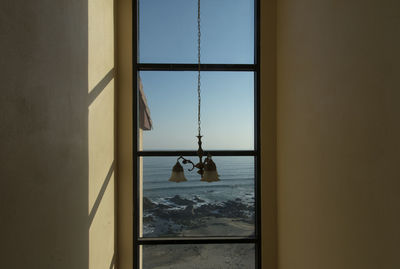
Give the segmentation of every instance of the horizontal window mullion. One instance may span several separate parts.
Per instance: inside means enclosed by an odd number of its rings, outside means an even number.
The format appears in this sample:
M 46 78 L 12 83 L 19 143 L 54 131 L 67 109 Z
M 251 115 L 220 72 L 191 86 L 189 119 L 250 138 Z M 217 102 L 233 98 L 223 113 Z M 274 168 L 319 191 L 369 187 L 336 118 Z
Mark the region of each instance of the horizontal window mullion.
M 137 155 L 140 156 L 198 156 L 198 155 L 197 151 L 137 151 Z M 251 150 L 247 151 L 243 150 L 212 150 L 210 151 L 204 151 L 204 156 L 206 156 L 209 154 L 213 156 L 257 156 L 257 151 Z
M 139 245 L 156 245 L 179 244 L 228 244 L 241 243 L 245 244 L 252 243 L 256 244 L 258 241 L 258 239 L 253 237 L 249 238 L 250 237 L 201 237 L 203 238 L 197 237 L 183 237 L 181 238 L 141 238 L 135 241 Z
M 139 71 L 198 71 L 198 64 L 166 64 L 146 63 L 136 64 L 136 69 Z M 201 64 L 200 67 L 201 71 L 256 71 L 258 65 L 254 64 Z

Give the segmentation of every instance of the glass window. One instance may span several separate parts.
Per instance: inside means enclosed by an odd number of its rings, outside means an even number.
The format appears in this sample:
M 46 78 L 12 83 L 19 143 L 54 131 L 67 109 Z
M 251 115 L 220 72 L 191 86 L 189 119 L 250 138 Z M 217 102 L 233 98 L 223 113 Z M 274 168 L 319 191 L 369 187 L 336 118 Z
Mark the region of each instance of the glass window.
M 205 149 L 214 150 L 254 150 L 254 72 L 201 72 L 201 80 L 202 110 L 201 115 L 202 119 L 203 143 Z M 152 130 L 148 132 L 143 132 L 143 141 L 142 146 L 143 150 L 197 150 L 197 140 L 196 136 L 197 128 L 197 94 L 196 90 L 197 72 L 143 71 L 140 74 L 143 90 L 146 96 L 148 107 L 150 111 L 152 123 Z
M 134 19 L 134 78 L 134 100 L 133 124 L 135 128 L 133 145 L 134 153 L 134 254 L 135 268 L 261 268 L 260 250 L 259 169 L 260 157 L 259 142 L 259 88 L 257 39 L 256 9 L 259 4 L 256 0 L 201 0 L 201 124 L 203 159 L 210 153 L 218 171 L 212 175 L 220 181 L 204 182 L 193 165 L 199 162 L 197 138 L 198 131 L 197 52 L 197 1 L 179 0 L 134 0 L 134 7 L 137 15 Z M 170 181 L 172 174 L 176 179 L 179 173 L 179 182 Z M 183 170 L 176 166 L 178 158 Z M 180 156 L 191 161 L 185 163 Z
M 223 157 L 217 156 L 212 158 L 218 165 L 218 173 L 220 177 L 220 181 L 212 183 L 201 182 L 198 174 L 186 172 L 187 182 L 175 183 L 168 181 L 171 174 L 171 167 L 176 163 L 176 157 L 142 157 L 141 160 L 143 173 L 142 182 L 143 193 L 141 198 L 143 210 L 141 217 L 143 228 L 142 237 L 175 237 L 208 236 L 254 236 L 255 231 L 254 176 L 254 157 L 248 156 L 235 156 Z
M 141 0 L 139 4 L 139 62 L 144 63 L 197 63 L 197 1 L 179 0 Z M 201 0 L 202 63 L 247 64 L 254 64 L 254 4 L 252 0 Z

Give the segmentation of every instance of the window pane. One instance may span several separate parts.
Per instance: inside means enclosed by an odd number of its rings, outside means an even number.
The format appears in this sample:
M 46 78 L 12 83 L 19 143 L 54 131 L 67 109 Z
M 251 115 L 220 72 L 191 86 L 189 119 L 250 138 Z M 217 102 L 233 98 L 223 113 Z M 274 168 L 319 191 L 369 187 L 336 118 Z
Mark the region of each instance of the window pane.
M 140 0 L 139 5 L 139 62 L 144 63 L 197 63 L 197 1 L 177 0 Z M 253 0 L 201 0 L 201 54 L 203 63 L 223 63 L 252 64 L 254 60 L 254 7 Z
M 204 269 L 216 268 L 221 269 L 250 269 L 255 268 L 255 249 L 254 244 L 216 244 L 212 245 L 204 244 L 191 244 L 187 245 L 148 245 L 142 246 L 143 262 L 143 269 L 167 269 L 171 268 L 178 269 L 187 269 L 189 268 Z
M 254 157 L 213 157 L 221 181 L 209 183 L 200 181 L 200 176 L 195 170 L 191 172 L 187 171 L 190 166 L 184 167 L 187 181 L 178 183 L 169 181 L 171 170 L 176 161 L 177 157 L 140 157 L 140 163 L 143 173 L 141 180 L 142 198 L 141 228 L 143 237 L 216 236 L 254 236 L 254 220 L 255 216 L 254 201 Z M 196 157 L 189 157 L 193 162 L 197 163 Z
M 147 104 L 152 123 L 152 129 L 143 133 L 143 139 L 139 141 L 139 147 L 145 150 L 197 150 L 197 72 L 144 71 L 140 73 L 143 92 L 147 99 Z M 237 150 L 254 150 L 254 72 L 202 72 L 201 103 L 201 114 L 203 141 L 203 149 L 208 150 L 222 149 Z

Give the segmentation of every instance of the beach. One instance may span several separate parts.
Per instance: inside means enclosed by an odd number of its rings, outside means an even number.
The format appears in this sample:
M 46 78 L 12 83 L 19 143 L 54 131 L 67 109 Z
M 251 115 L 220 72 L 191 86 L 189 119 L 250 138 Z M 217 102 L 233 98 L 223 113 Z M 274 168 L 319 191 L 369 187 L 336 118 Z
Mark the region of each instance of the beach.
M 171 237 L 222 236 L 254 236 L 254 206 L 243 203 L 238 197 L 236 200 L 209 204 L 197 196 L 192 199 L 186 199 L 178 195 L 164 199 L 166 203 L 162 204 L 153 202 L 149 198 L 144 198 L 144 237 Z M 162 245 L 152 246 L 148 245 L 143 247 L 144 269 L 189 268 L 207 269 L 226 268 L 254 268 L 254 244 L 248 244 L 186 244 L 184 245 Z
M 216 244 L 210 245 L 201 244 L 197 245 L 172 245 L 150 246 L 143 246 L 143 269 L 250 269 L 255 268 L 254 245 L 252 244 Z
M 171 164 L 174 160 L 155 158 L 144 162 L 144 174 L 142 203 L 143 207 L 143 238 L 150 238 L 215 237 L 253 237 L 255 233 L 254 178 L 254 159 L 247 157 L 234 157 L 224 158 L 217 158 L 221 181 L 212 183 L 200 182 L 196 175 L 187 174 L 188 181 L 181 183 L 168 182 Z M 186 244 L 164 245 L 142 245 L 143 269 L 219 269 L 248 269 L 255 268 L 255 249 L 253 244 Z

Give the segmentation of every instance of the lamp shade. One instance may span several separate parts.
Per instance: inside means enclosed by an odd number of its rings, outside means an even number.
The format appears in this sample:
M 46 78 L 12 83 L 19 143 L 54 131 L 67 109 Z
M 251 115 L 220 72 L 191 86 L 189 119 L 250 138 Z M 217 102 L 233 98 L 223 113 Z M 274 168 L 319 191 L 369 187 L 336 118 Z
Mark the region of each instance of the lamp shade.
M 211 157 L 208 157 L 208 159 L 204 167 L 204 170 L 201 181 L 210 182 L 220 181 L 219 180 L 219 176 L 217 171 L 216 166 Z
M 170 176 L 169 181 L 176 182 L 183 182 L 188 180 L 185 178 L 183 168 L 179 162 L 177 160 L 177 162 L 174 166 L 172 170 L 171 177 Z

